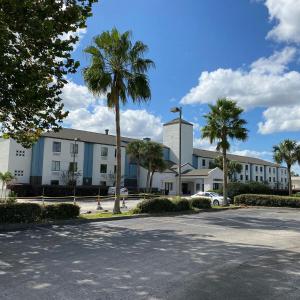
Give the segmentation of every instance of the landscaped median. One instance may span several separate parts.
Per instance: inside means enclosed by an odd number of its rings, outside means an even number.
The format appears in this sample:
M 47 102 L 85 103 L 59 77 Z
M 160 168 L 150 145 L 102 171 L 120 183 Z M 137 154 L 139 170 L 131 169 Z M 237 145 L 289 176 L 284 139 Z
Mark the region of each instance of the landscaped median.
M 300 208 L 300 199 L 299 197 L 287 196 L 267 195 L 255 194 L 243 194 L 234 197 L 234 201 L 235 205 L 256 206 L 282 207 L 285 207 Z

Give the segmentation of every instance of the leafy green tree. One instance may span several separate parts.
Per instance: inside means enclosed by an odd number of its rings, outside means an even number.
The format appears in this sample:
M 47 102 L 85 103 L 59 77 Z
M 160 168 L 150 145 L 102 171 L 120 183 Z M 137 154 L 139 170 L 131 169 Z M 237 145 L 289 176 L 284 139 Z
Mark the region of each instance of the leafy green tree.
M 145 142 L 143 141 L 137 140 L 132 142 L 131 142 L 127 145 L 126 150 L 128 155 L 136 162 L 137 172 L 137 191 L 139 194 L 140 190 L 139 182 L 140 180 L 140 167 L 144 152 L 145 146 Z
M 86 20 L 91 14 L 91 5 L 98 0 L 71 0 L 65 1 L 43 0 L 0 0 L 0 114 L 1 130 L 5 137 L 11 137 L 26 147 L 30 147 L 38 138 L 41 133 L 46 130 L 57 130 L 68 113 L 64 111 L 60 96 L 63 88 L 67 81 L 65 76 L 69 73 L 75 73 L 80 63 L 72 59 L 71 55 L 74 45 L 78 40 L 78 31 L 86 26 Z
M 150 185 L 151 175 L 152 173 L 152 178 L 154 173 L 158 168 L 158 166 L 161 160 L 163 160 L 163 147 L 159 144 L 155 142 L 149 141 L 148 141 L 144 143 L 144 148 L 142 164 L 141 164 L 147 171 L 146 187 L 146 191 L 149 192 L 150 190 Z
M 245 141 L 248 136 L 248 130 L 244 127 L 247 123 L 241 116 L 243 109 L 237 106 L 236 102 L 226 98 L 221 98 L 217 100 L 216 105 L 209 105 L 210 109 L 210 112 L 204 116 L 206 120 L 206 125 L 202 129 L 202 137 L 210 139 L 210 143 L 217 142 L 216 150 L 222 152 L 223 162 L 223 189 L 224 205 L 227 205 L 227 180 L 228 176 L 227 159 L 227 152 L 230 148 L 230 140 L 236 139 L 238 140 Z
M 277 145 L 273 147 L 273 157 L 276 163 L 281 164 L 284 162 L 286 163 L 288 174 L 288 185 L 289 195 L 292 195 L 292 191 L 291 172 L 291 168 L 296 162 L 300 163 L 300 147 L 295 140 L 291 140 L 287 139 L 281 142 Z
M 116 181 L 116 196 L 113 213 L 120 213 L 120 193 L 121 171 L 121 145 L 120 122 L 120 102 L 125 105 L 130 97 L 133 103 L 138 103 L 150 100 L 151 96 L 151 92 L 148 78 L 146 74 L 150 67 L 155 65 L 150 59 L 145 59 L 144 54 L 149 48 L 139 40 L 132 45 L 131 38 L 131 32 L 121 33 L 115 28 L 110 31 L 106 31 L 94 38 L 94 43 L 85 49 L 85 52 L 91 55 L 91 62 L 90 66 L 84 69 L 84 79 L 90 91 L 97 96 L 107 94 L 107 105 L 115 110 L 116 138 L 116 156 L 117 160 Z
M 151 165 L 151 169 L 149 185 L 149 190 L 150 194 L 152 191 L 152 187 L 153 177 L 155 172 L 160 172 L 160 173 L 164 172 L 167 168 L 167 165 L 163 157 L 159 157 L 155 159 L 154 159 Z
M 2 200 L 3 196 L 3 191 L 4 193 L 5 199 L 6 197 L 6 192 L 7 184 L 11 182 L 15 177 L 11 174 L 12 173 L 8 171 L 3 173 L 1 171 L 0 174 L 0 179 L 2 183 L 1 198 Z
M 231 181 L 236 181 L 235 174 L 237 173 L 241 173 L 243 166 L 239 162 L 232 160 L 227 159 L 228 176 Z M 218 167 L 222 170 L 223 170 L 223 160 L 222 156 L 217 156 L 214 161 L 213 166 Z

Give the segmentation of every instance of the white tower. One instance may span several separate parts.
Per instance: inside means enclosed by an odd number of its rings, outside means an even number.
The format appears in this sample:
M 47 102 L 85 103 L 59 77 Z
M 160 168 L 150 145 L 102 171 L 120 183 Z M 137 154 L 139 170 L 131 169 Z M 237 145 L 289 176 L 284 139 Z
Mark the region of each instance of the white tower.
M 178 164 L 179 156 L 179 118 L 178 118 L 164 124 L 163 127 L 163 144 L 170 148 L 170 160 Z M 181 126 L 181 160 L 182 164 L 189 163 L 192 165 L 193 145 L 193 124 L 190 123 L 182 119 Z

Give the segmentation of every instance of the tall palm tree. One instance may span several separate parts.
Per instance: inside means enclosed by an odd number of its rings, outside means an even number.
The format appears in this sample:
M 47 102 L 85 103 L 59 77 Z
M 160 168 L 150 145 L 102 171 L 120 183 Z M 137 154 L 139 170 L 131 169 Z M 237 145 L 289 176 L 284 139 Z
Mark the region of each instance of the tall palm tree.
M 273 146 L 273 157 L 276 163 L 280 164 L 284 162 L 285 162 L 287 166 L 288 176 L 288 185 L 289 195 L 292 195 L 291 168 L 292 166 L 293 165 L 298 162 L 300 163 L 300 147 L 295 140 L 291 140 L 287 139 L 282 141 L 282 142 L 275 146 Z
M 217 100 L 216 105 L 209 105 L 210 109 L 210 112 L 204 116 L 206 120 L 206 125 L 202 129 L 202 137 L 209 139 L 211 144 L 215 142 L 217 143 L 216 150 L 222 152 L 223 162 L 223 191 L 224 205 L 227 205 L 227 181 L 228 175 L 227 156 L 227 152 L 230 148 L 230 140 L 236 139 L 238 140 L 245 141 L 248 136 L 248 130 L 244 127 L 247 123 L 241 116 L 243 109 L 237 106 L 236 102 L 226 98 L 221 98 Z
M 6 190 L 7 184 L 15 178 L 11 173 L 11 172 L 8 171 L 3 173 L 1 171 L 0 174 L 0 181 L 2 182 L 1 199 L 3 198 L 3 192 L 4 190 L 4 195 L 6 199 Z
M 110 31 L 106 31 L 94 38 L 93 44 L 84 50 L 91 56 L 91 64 L 83 70 L 84 79 L 89 89 L 93 94 L 99 96 L 107 93 L 107 104 L 109 108 L 113 108 L 115 112 L 116 136 L 116 156 L 117 160 L 116 179 L 116 196 L 113 213 L 120 213 L 120 194 L 121 172 L 121 145 L 120 122 L 120 102 L 125 105 L 130 97 L 134 104 L 150 100 L 151 96 L 151 92 L 148 78 L 146 74 L 150 67 L 155 65 L 150 59 L 145 59 L 144 54 L 149 48 L 139 40 L 132 45 L 131 38 L 131 32 L 121 33 L 115 28 Z
M 126 150 L 128 155 L 136 162 L 137 172 L 137 191 L 139 194 L 140 190 L 139 182 L 140 178 L 140 167 L 145 147 L 145 142 L 143 141 L 138 140 L 131 142 L 127 145 Z

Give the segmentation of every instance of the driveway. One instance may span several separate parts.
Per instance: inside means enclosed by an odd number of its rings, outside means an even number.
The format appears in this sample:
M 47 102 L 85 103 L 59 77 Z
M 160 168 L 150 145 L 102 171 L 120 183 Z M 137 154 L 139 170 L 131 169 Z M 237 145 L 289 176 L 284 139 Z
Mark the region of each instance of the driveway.
M 24 231 L 4 233 L 0 235 L 0 299 L 71 299 L 189 299 L 252 299 L 300 299 L 300 210 L 292 209 L 265 209 L 251 208 L 175 217 L 156 217 L 106 222 L 97 222 L 74 226 L 55 226 Z

